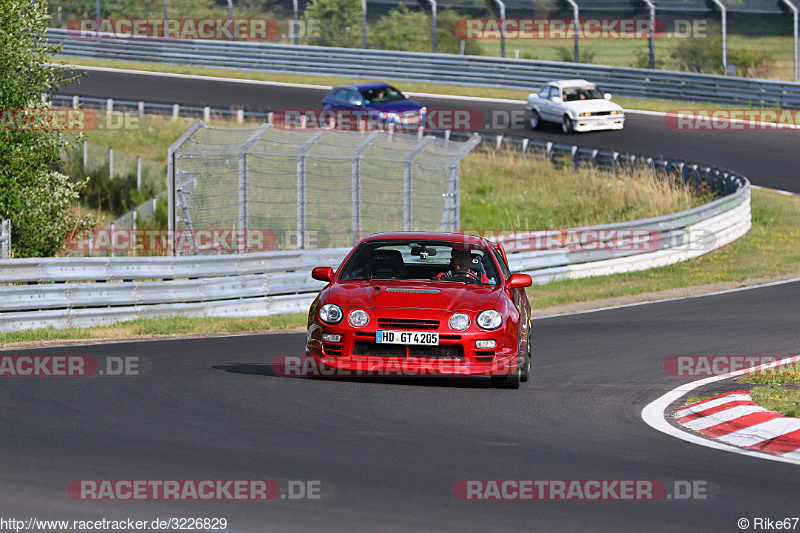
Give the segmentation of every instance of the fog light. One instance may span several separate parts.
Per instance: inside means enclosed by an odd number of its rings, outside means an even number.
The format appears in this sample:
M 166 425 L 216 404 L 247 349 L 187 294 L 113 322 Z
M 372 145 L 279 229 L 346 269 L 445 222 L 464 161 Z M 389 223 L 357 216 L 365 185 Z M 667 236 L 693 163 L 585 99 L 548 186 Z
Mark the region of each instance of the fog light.
M 496 340 L 491 339 L 493 340 L 476 340 L 475 343 L 476 348 L 481 349 L 492 349 L 496 347 Z
M 322 338 L 323 342 L 339 342 L 341 339 L 341 335 L 339 334 L 323 333 Z

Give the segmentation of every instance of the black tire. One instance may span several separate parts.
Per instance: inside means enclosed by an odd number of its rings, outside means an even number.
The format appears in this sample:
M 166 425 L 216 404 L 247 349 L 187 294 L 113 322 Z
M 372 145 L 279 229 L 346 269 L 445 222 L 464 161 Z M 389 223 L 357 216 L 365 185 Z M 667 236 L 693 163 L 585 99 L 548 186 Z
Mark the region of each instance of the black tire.
M 564 115 L 562 122 L 562 132 L 566 134 L 570 134 L 574 132 L 573 122 L 568 115 Z
M 530 325 L 529 329 L 527 347 L 524 359 L 523 358 L 522 369 L 520 379 L 522 383 L 529 381 L 532 369 L 532 351 L 531 338 Z
M 534 130 L 538 129 L 541 124 L 541 118 L 538 112 L 534 109 L 526 112 L 525 124 L 526 128 L 530 130 Z

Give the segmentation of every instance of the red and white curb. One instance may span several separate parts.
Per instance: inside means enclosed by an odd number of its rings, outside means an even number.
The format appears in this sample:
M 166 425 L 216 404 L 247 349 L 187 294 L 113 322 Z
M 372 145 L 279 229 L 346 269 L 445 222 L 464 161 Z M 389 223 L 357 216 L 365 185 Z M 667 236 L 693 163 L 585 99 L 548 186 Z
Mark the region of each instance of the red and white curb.
M 704 414 L 677 426 L 669 421 L 673 411 L 669 408 L 696 389 L 709 384 L 739 376 L 749 372 L 790 364 L 800 360 L 800 354 L 749 369 L 745 369 L 718 376 L 713 376 L 681 385 L 661 396 L 644 407 L 641 414 L 643 421 L 652 428 L 678 439 L 714 449 L 762 459 L 800 465 L 800 453 L 797 448 L 787 449 L 780 454 L 774 451 L 784 451 L 776 447 L 790 437 L 784 437 L 800 427 L 794 425 L 798 419 L 791 419 L 792 431 L 778 433 L 776 429 L 782 423 L 777 420 L 786 418 L 779 415 L 738 427 L 721 426 L 720 424 L 730 424 L 746 416 L 756 415 L 764 417 L 766 410 L 755 405 L 747 392 L 737 392 L 687 406 L 674 411 L 681 418 L 696 415 Z M 767 428 L 774 433 L 767 435 L 755 434 L 752 428 L 768 422 Z M 699 430 L 712 430 L 716 431 L 725 430 L 713 438 L 708 438 Z M 749 422 L 758 418 L 746 418 L 738 422 Z M 765 445 L 774 450 L 761 450 Z M 751 402 L 734 405 L 734 402 Z M 719 408 L 719 412 L 712 412 L 715 408 Z M 726 410 L 725 404 L 732 404 Z M 728 398 L 739 394 L 738 398 Z M 763 425 L 755 430 L 764 429 Z M 704 417 L 708 421 L 700 422 Z
M 736 391 L 697 402 L 675 411 L 672 416 L 685 428 L 698 432 L 708 437 L 731 445 L 774 454 L 790 459 L 800 459 L 800 418 L 785 417 L 757 405 L 752 399 L 748 391 Z

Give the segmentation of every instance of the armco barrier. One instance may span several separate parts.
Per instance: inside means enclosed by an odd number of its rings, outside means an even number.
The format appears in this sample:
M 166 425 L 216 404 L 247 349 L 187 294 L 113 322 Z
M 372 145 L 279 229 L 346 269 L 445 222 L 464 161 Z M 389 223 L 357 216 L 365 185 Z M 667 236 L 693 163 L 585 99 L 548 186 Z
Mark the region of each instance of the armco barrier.
M 0 332 L 46 327 L 86 327 L 133 319 L 183 315 L 192 317 L 211 316 L 247 317 L 300 312 L 305 312 L 322 284 L 310 278 L 310 269 L 316 266 L 337 267 L 350 249 L 335 249 L 268 252 L 209 256 L 15 259 L 0 260 L 0 282 L 25 284 L 0 286 Z M 746 233 L 750 227 L 750 185 L 745 177 L 729 171 L 697 164 L 575 146 L 489 136 L 484 141 L 488 147 L 505 144 L 528 153 L 539 152 L 553 159 L 567 153 L 574 164 L 594 163 L 603 168 L 618 168 L 641 165 L 674 173 L 699 187 L 704 184 L 725 196 L 699 207 L 674 214 L 629 222 L 588 227 L 579 230 L 647 229 L 659 244 L 655 249 L 629 250 L 606 247 L 591 251 L 568 248 L 523 251 L 509 254 L 511 271 L 529 273 L 538 285 L 556 280 L 633 271 L 684 261 L 728 244 Z M 509 240 L 515 237 L 497 238 L 513 249 Z
M 356 77 L 368 76 L 375 78 L 527 90 L 532 92 L 544 83 L 555 79 L 584 78 L 601 85 L 603 89 L 627 96 L 678 100 L 795 108 L 800 107 L 800 83 L 668 71 L 545 61 L 361 49 L 334 48 L 225 41 L 160 39 L 156 40 L 72 39 L 66 30 L 49 29 L 46 36 L 50 44 L 63 44 L 60 55 L 124 60 L 285 73 Z

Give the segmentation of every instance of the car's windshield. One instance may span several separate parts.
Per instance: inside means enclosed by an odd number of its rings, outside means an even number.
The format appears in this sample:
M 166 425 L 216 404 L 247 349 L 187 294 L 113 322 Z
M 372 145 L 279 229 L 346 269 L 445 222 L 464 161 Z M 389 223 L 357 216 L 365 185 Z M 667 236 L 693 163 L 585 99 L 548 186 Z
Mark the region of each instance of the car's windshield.
M 339 280 L 401 279 L 408 280 L 434 280 L 481 284 L 498 284 L 500 279 L 494 262 L 490 253 L 485 247 L 471 244 L 418 240 L 393 240 L 389 241 L 369 241 L 361 244 L 342 268 Z
M 363 99 L 366 105 L 378 103 L 382 103 L 396 101 L 405 99 L 401 92 L 392 87 L 388 86 L 386 87 L 382 87 L 371 89 L 362 90 L 361 93 Z
M 603 93 L 595 86 L 590 86 L 572 87 L 566 88 L 562 90 L 562 98 L 565 93 L 566 95 L 565 101 L 569 102 L 574 101 L 600 99 L 604 99 Z

